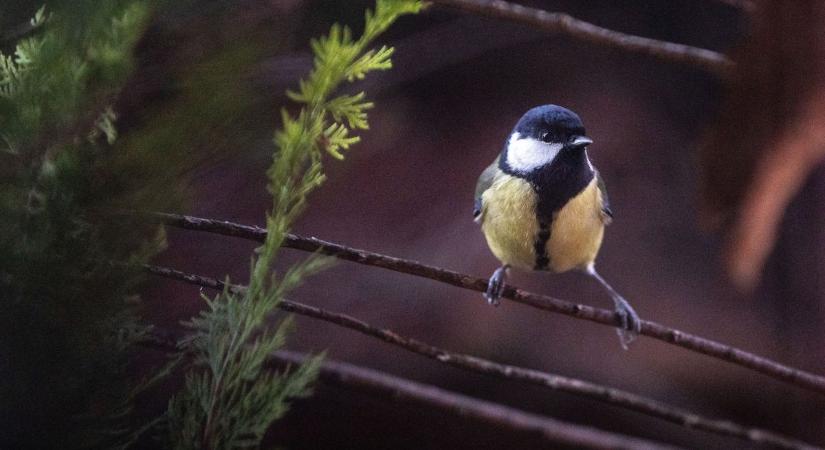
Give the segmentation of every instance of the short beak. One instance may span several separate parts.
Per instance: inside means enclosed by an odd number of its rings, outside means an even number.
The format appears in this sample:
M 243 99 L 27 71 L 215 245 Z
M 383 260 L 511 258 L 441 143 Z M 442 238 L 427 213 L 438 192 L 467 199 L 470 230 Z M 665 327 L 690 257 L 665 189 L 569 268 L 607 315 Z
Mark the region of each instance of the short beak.
M 568 147 L 575 148 L 580 148 L 584 147 L 593 143 L 592 139 L 588 137 L 584 136 L 576 136 L 572 137 L 568 143 Z

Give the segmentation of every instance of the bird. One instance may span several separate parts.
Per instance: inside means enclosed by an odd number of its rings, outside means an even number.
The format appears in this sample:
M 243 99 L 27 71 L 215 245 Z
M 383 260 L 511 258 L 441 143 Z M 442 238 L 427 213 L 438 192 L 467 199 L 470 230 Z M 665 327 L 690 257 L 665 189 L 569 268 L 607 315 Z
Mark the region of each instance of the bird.
M 506 279 L 511 268 L 527 271 L 545 271 L 553 273 L 581 271 L 599 283 L 613 301 L 621 347 L 625 349 L 640 334 L 641 320 L 628 301 L 617 292 L 596 270 L 595 261 L 601 246 L 605 227 L 614 219 L 604 182 L 587 155 L 587 148 L 593 141 L 586 134 L 582 120 L 575 112 L 560 106 L 548 104 L 529 109 L 517 122 L 498 157 L 481 174 L 476 185 L 473 215 L 480 227 L 490 249 L 501 265 L 491 276 L 484 296 L 490 304 L 497 306 L 504 291 Z

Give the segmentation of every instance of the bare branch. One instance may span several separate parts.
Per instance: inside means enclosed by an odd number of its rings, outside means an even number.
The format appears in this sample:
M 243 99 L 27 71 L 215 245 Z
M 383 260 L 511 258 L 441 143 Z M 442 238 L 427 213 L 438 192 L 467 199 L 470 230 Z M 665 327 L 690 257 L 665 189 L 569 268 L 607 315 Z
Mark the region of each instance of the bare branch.
M 774 378 L 825 395 L 825 377 L 797 369 L 734 347 L 681 331 L 650 321 L 642 321 L 641 334 L 662 341 L 760 372 Z M 417 262 L 352 248 L 316 239 L 289 234 L 283 246 L 288 248 L 321 253 L 345 260 L 439 281 L 466 289 L 484 292 L 487 286 L 487 280 L 448 270 L 422 264 Z M 617 326 L 617 319 L 612 311 L 569 302 L 552 297 L 533 293 L 507 286 L 502 297 L 539 309 L 611 326 Z M 214 233 L 262 242 L 266 234 L 266 229 L 227 222 L 181 215 L 160 213 L 145 213 L 151 218 L 179 228 Z
M 340 362 L 325 360 L 321 366 L 320 380 L 325 384 L 349 389 L 353 388 L 369 391 L 372 395 L 381 397 L 392 402 L 406 402 L 438 408 L 460 416 L 473 418 L 497 427 L 505 427 L 516 431 L 533 434 L 538 433 L 543 438 L 551 443 L 598 449 L 656 449 L 673 448 L 666 445 L 591 428 L 525 412 L 517 409 L 451 392 L 434 386 L 422 384 L 376 371 Z M 291 352 L 282 351 L 274 354 L 272 358 L 273 362 L 295 365 L 304 362 L 307 355 Z
M 563 34 L 599 45 L 651 56 L 671 62 L 692 65 L 724 77 L 728 75 L 734 66 L 733 62 L 722 54 L 710 50 L 628 34 L 601 27 L 575 18 L 565 13 L 551 12 L 501 0 L 429 0 L 436 4 L 454 8 L 467 12 L 497 19 L 501 19 L 528 25 L 546 31 Z
M 658 418 L 689 428 L 698 429 L 725 436 L 737 437 L 754 443 L 767 444 L 786 449 L 811 449 L 815 447 L 769 431 L 747 427 L 728 421 L 705 418 L 692 412 L 625 391 L 600 385 L 586 381 L 500 363 L 466 354 L 455 353 L 414 339 L 402 336 L 390 330 L 378 328 L 351 316 L 288 300 L 282 300 L 278 307 L 286 311 L 321 320 L 354 330 L 448 365 L 509 380 L 513 380 L 543 386 L 555 390 L 589 398 Z M 221 290 L 228 286 L 216 279 L 194 275 L 163 267 L 145 265 L 150 273 L 204 287 Z M 238 285 L 228 285 L 232 292 L 241 292 L 246 288 Z
M 442 409 L 462 417 L 470 417 L 497 427 L 508 428 L 517 432 L 536 434 L 551 443 L 571 445 L 584 448 L 605 449 L 670 449 L 674 447 L 628 436 L 607 432 L 594 428 L 570 423 L 529 413 L 503 405 L 466 396 L 354 365 L 325 359 L 322 364 L 319 377 L 320 381 L 328 385 L 349 389 L 353 388 L 370 392 L 375 397 L 381 397 L 391 402 L 406 402 Z M 270 357 L 266 364 L 279 368 L 303 364 L 309 356 L 296 352 L 278 351 Z M 175 341 L 168 336 L 154 336 L 157 331 L 140 345 L 163 352 L 172 352 L 176 350 Z M 189 282 L 200 277 L 190 275 Z

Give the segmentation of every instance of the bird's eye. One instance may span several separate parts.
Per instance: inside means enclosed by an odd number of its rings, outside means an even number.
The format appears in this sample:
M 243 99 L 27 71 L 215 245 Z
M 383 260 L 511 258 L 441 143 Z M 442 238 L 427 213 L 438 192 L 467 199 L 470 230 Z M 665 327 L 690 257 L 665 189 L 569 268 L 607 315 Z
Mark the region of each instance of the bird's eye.
M 541 135 L 541 140 L 544 142 L 551 142 L 553 135 L 549 132 L 543 132 Z

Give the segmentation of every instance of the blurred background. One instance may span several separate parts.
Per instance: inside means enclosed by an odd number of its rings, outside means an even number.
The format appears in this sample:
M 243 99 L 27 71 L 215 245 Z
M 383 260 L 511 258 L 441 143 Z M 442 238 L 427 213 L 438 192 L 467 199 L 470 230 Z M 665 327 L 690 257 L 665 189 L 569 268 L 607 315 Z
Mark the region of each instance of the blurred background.
M 608 186 L 616 219 L 607 232 L 599 263 L 602 272 L 644 317 L 819 373 L 825 372 L 821 276 L 825 241 L 822 224 L 825 187 L 821 176 L 812 176 L 790 204 L 761 283 L 749 294 L 741 294 L 729 284 L 721 262 L 722 234 L 702 231 L 699 218 L 700 145 L 719 117 L 726 91 L 722 80 L 704 71 L 537 31 L 526 27 L 433 7 L 421 16 L 405 18 L 381 40 L 396 47 L 393 69 L 356 84 L 375 100 L 370 129 L 343 162 L 327 161 L 328 182 L 311 198 L 311 206 L 294 232 L 484 277 L 498 267 L 470 213 L 477 175 L 496 157 L 515 122 L 527 108 L 546 103 L 564 105 L 581 115 L 593 143 L 590 153 Z M 292 295 L 293 299 L 338 311 L 448 349 L 618 387 L 705 413 L 783 432 L 825 445 L 825 402 L 814 395 L 743 369 L 644 338 L 623 352 L 612 329 L 506 302 L 500 308 L 490 308 L 480 294 L 376 268 L 341 262 Z M 261 226 L 269 202 L 264 171 L 270 161 L 278 108 L 289 105 L 282 93 L 310 68 L 309 38 L 323 34 L 335 20 L 357 28 L 370 1 L 248 1 L 210 4 L 211 10 L 189 10 L 160 24 L 142 50 L 147 71 L 201 64 L 220 48 L 251 48 L 256 54 L 239 67 L 218 67 L 227 84 L 240 82 L 253 107 L 226 124 L 228 135 L 215 137 L 230 151 L 202 163 L 192 175 L 192 214 Z M 327 352 L 332 357 L 562 419 L 687 446 L 722 449 L 742 445 L 570 395 L 466 373 L 329 324 L 299 317 L 290 349 Z M 365 447 L 504 446 L 516 437 L 427 411 L 397 409 L 362 398 L 324 391 L 302 403 L 275 429 L 277 440 L 292 448 L 312 443 Z M 740 46 L 748 29 L 748 13 L 717 1 L 646 1 L 628 3 L 563 1 L 523 2 L 621 31 L 730 53 Z M 244 281 L 253 244 L 236 239 L 170 229 L 170 247 L 158 263 L 201 274 Z M 600 307 L 610 307 L 610 299 L 582 274 L 549 275 L 515 272 L 511 282 L 529 290 Z M 155 280 L 145 296 L 158 325 L 173 326 L 202 307 L 197 288 Z M 745 123 L 742 128 L 723 131 L 736 137 L 752 132 Z M 172 99 L 184 87 L 162 84 Z M 285 265 L 305 254 L 286 250 Z M 153 88 L 166 74 L 152 81 L 136 80 Z
M 735 175 L 745 170 L 723 154 L 735 148 L 712 145 L 718 132 L 735 139 L 761 133 L 756 125 L 730 119 L 731 81 L 698 69 L 434 6 L 419 16 L 403 18 L 380 42 L 395 46 L 394 68 L 353 85 L 352 91 L 365 90 L 377 105 L 370 113 L 371 128 L 343 161 L 326 160 L 327 183 L 312 195 L 310 207 L 293 232 L 483 277 L 498 267 L 471 215 L 476 177 L 497 155 L 513 125 L 527 108 L 551 102 L 577 111 L 594 141 L 589 154 L 608 185 L 614 217 L 598 261 L 601 273 L 632 303 L 641 317 L 754 352 L 815 373 L 825 373 L 824 329 L 825 181 L 822 165 L 809 164 L 779 221 L 778 234 L 759 281 L 748 289 L 735 289 L 725 269 L 726 229 L 703 227 L 703 206 L 717 194 L 701 175 L 718 169 Z M 155 120 L 175 121 L 195 139 L 187 184 L 190 214 L 260 226 L 271 200 L 265 188 L 279 108 L 291 106 L 283 93 L 311 68 L 309 40 L 324 33 L 335 20 L 359 28 L 370 1 L 300 0 L 209 1 L 182 3 L 157 17 L 138 49 L 139 66 L 119 101 L 121 135 L 137 132 Z M 715 417 L 726 418 L 825 444 L 825 401 L 814 394 L 737 367 L 643 337 L 623 352 L 613 329 L 507 302 L 494 309 L 477 293 L 368 266 L 340 262 L 291 295 L 294 300 L 345 313 L 446 349 L 622 388 Z M 299 317 L 288 348 L 314 352 L 327 351 L 327 356 L 557 418 L 688 447 L 730 448 L 744 445 L 585 399 L 450 368 L 330 324 Z M 525 447 L 538 443 L 534 439 L 421 408 L 400 408 L 356 394 L 321 388 L 316 396 L 300 402 L 272 432 L 273 441 L 288 448 L 354 447 L 371 448 Z M 592 1 L 525 1 L 521 3 L 561 12 L 611 29 L 747 57 L 747 37 L 753 20 L 748 10 L 715 0 L 651 0 L 624 2 Z M 254 244 L 237 239 L 169 229 L 169 247 L 156 263 L 209 276 L 245 281 Z M 153 279 L 144 292 L 149 317 L 160 327 L 175 328 L 203 307 L 197 287 Z M 611 307 L 610 299 L 586 276 L 513 272 L 511 283 L 532 291 L 603 308 Z M 283 267 L 307 255 L 285 249 Z M 181 110 L 183 99 L 202 99 L 198 110 Z M 773 92 L 774 86 L 750 87 Z

